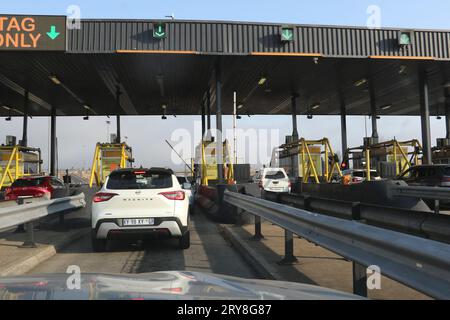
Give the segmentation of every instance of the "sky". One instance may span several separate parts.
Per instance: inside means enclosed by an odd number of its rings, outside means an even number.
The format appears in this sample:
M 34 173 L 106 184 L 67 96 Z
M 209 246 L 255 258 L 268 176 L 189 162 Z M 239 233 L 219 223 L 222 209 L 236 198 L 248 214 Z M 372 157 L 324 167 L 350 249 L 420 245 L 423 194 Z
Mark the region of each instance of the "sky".
M 175 19 L 223 20 L 333 25 L 365 26 L 369 18 L 368 8 L 374 4 L 380 8 L 380 19 L 381 27 L 387 27 L 425 29 L 450 29 L 450 24 L 447 14 L 450 10 L 450 0 L 395 0 L 370 1 L 360 0 L 282 1 L 249 0 L 205 1 L 170 0 L 158 1 L 95 1 L 73 0 L 69 1 L 55 0 L 0 1 L 0 14 L 48 14 L 69 15 L 68 7 L 75 4 L 81 9 L 81 18 L 107 18 L 158 19 L 174 13 Z M 164 140 L 170 140 L 175 146 L 179 145 L 180 134 L 195 137 L 194 129 L 199 127 L 199 117 L 170 117 L 163 123 L 159 117 L 122 117 L 122 137 L 133 147 L 137 165 L 150 166 L 167 166 L 176 167 L 180 164 L 174 158 Z M 91 117 L 89 121 L 83 121 L 81 117 L 62 118 L 58 117 L 57 124 L 59 168 L 90 167 L 96 142 L 106 142 L 107 132 L 115 132 L 115 123 L 113 118 L 110 126 L 106 124 L 107 117 Z M 291 118 L 287 116 L 252 116 L 251 118 L 245 117 L 238 121 L 238 127 L 243 130 L 256 130 L 260 140 L 264 140 L 264 132 L 276 130 L 277 142 L 267 146 L 268 152 L 259 152 L 257 162 L 268 163 L 271 148 L 284 141 L 284 136 L 291 134 Z M 298 119 L 300 136 L 310 139 L 329 137 L 335 150 L 340 151 L 340 129 L 338 117 L 315 117 L 309 120 L 300 115 Z M 401 139 L 420 138 L 420 121 L 418 117 L 383 117 L 379 120 L 378 129 L 381 140 L 394 138 Z M 29 145 L 43 149 L 44 167 L 47 168 L 49 122 L 48 118 L 34 118 L 29 121 Z M 348 146 L 361 145 L 365 130 L 365 117 L 348 117 Z M 9 122 L 0 119 L 0 143 L 7 134 L 21 137 L 21 119 L 14 118 Z M 436 138 L 445 136 L 445 127 L 444 120 L 438 120 L 432 117 L 431 122 L 433 144 Z M 243 139 L 238 139 L 238 150 L 246 149 L 249 154 L 254 141 L 244 144 Z M 224 117 L 223 128 L 232 129 L 232 117 Z M 370 136 L 370 120 L 367 120 L 367 129 Z M 187 152 L 182 157 L 188 158 L 192 155 Z

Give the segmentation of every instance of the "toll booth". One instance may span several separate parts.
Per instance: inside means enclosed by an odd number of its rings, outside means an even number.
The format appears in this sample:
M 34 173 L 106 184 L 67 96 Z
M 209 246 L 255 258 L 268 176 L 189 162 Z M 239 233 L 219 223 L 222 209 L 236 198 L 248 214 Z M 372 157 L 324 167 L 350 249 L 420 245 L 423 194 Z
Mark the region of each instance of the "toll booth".
M 95 182 L 96 186 L 101 186 L 104 182 L 107 176 L 113 171 L 119 168 L 127 168 L 131 167 L 134 160 L 132 156 L 132 148 L 125 143 L 97 143 L 95 149 L 89 184 L 91 188 Z
M 349 148 L 344 155 L 343 162 L 347 164 L 354 169 L 362 169 L 366 170 L 367 181 L 371 179 L 370 174 L 370 170 L 377 170 L 381 177 L 390 178 L 403 174 L 410 167 L 421 163 L 420 157 L 422 153 L 422 147 L 419 141 L 415 139 L 406 141 L 398 141 L 394 139 L 388 141 L 376 143 L 370 143 L 371 139 L 364 139 L 364 146 Z M 387 167 L 392 167 L 392 170 L 388 170 Z
M 0 148 L 0 190 L 11 185 L 15 180 L 27 176 L 38 175 L 42 174 L 42 168 L 41 151 L 39 148 L 25 147 L 18 145 L 2 145 Z
M 218 179 L 218 169 L 216 152 L 217 142 L 209 141 L 203 141 L 196 147 L 195 154 L 195 164 L 197 174 L 200 179 L 201 185 L 205 186 L 217 184 Z M 224 177 L 227 184 L 234 184 L 234 167 L 232 162 L 232 158 L 230 155 L 229 144 L 227 140 L 225 140 L 222 145 L 223 155 L 223 167 Z
M 437 146 L 433 148 L 432 149 L 432 160 L 434 164 L 449 164 L 450 162 L 450 139 L 444 138 L 438 138 L 437 141 Z
M 303 183 L 330 183 L 334 179 L 343 176 L 339 164 L 339 160 L 337 156 L 333 151 L 328 139 L 324 138 L 319 140 L 308 140 L 301 138 L 300 140 L 289 142 L 280 147 L 279 156 L 279 166 L 284 168 L 289 177 L 296 182 L 297 180 Z

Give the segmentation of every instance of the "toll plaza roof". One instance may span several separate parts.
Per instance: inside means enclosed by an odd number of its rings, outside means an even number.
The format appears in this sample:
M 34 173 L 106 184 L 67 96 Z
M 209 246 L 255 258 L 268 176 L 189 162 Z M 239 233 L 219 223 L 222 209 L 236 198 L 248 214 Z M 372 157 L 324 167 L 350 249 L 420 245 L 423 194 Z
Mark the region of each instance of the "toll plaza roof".
M 0 116 L 17 116 L 23 114 L 25 91 L 29 92 L 29 113 L 33 116 L 49 116 L 53 105 L 59 115 L 75 116 L 96 115 L 162 115 L 162 105 L 166 105 L 167 115 L 199 115 L 209 89 L 214 113 L 216 66 L 221 69 L 223 114 L 231 114 L 233 110 L 233 91 L 236 91 L 241 114 L 290 114 L 290 99 L 293 94 L 298 94 L 298 114 L 329 115 L 340 114 L 343 103 L 348 115 L 369 115 L 369 89 L 372 85 L 379 115 L 418 115 L 420 111 L 418 70 L 423 68 L 428 75 L 431 114 L 443 114 L 450 83 L 450 31 L 438 30 L 370 29 L 361 27 L 318 26 L 216 21 L 146 20 L 82 20 L 79 25 L 72 25 L 66 30 L 61 30 L 61 21 L 52 22 L 52 17 L 46 17 L 40 39 L 47 37 L 66 42 L 64 49 L 59 46 L 21 47 L 32 43 L 39 35 L 19 37 L 21 30 L 8 34 L 6 24 L 0 32 Z M 5 47 L 7 43 L 14 44 L 15 39 L 19 43 L 17 47 Z M 116 102 L 117 87 L 120 92 L 120 106 Z M 17 16 L 19 26 L 27 16 Z

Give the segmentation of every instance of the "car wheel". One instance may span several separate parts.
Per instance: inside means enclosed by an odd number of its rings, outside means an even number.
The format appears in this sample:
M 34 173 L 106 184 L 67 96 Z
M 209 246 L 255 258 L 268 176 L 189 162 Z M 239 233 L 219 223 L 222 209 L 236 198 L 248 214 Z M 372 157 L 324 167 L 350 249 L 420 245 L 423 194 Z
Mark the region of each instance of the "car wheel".
M 190 231 L 186 231 L 179 240 L 179 245 L 180 249 L 185 250 L 189 248 L 190 246 Z
M 106 239 L 98 239 L 94 237 L 93 236 L 91 240 L 92 244 L 92 248 L 94 252 L 102 252 L 106 251 L 106 247 L 107 241 Z

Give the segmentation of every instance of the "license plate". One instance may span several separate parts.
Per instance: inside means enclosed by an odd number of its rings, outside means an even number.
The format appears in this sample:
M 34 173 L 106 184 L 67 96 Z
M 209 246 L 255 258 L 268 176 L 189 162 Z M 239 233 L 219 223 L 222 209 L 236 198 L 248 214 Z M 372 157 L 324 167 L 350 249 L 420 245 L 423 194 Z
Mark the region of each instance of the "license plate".
M 148 225 L 153 225 L 154 223 L 154 218 L 136 218 L 132 219 L 123 219 L 123 226 L 131 226 Z

